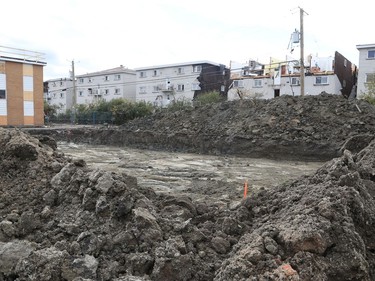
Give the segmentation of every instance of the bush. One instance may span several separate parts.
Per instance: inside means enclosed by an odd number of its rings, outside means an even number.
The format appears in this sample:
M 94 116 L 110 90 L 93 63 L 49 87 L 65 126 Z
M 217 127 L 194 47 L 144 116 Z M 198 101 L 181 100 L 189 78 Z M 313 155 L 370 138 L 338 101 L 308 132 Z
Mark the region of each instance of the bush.
M 222 97 L 219 92 L 215 91 L 211 91 L 211 92 L 204 93 L 196 97 L 196 103 L 199 105 L 204 105 L 208 104 L 217 103 L 224 101 L 223 95 Z

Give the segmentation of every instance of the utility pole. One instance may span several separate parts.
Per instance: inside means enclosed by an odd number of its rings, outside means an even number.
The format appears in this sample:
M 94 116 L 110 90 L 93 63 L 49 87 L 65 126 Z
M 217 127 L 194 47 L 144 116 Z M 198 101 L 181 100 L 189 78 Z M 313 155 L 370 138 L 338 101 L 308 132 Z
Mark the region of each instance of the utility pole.
M 300 88 L 301 92 L 300 95 L 303 96 L 304 96 L 305 92 L 305 77 L 304 58 L 304 32 L 303 27 L 304 29 L 303 22 L 303 17 L 305 12 L 308 15 L 301 7 L 299 7 L 300 11 Z
M 76 104 L 76 86 L 75 75 L 74 60 L 72 60 L 72 76 L 73 90 L 72 107 L 75 108 Z

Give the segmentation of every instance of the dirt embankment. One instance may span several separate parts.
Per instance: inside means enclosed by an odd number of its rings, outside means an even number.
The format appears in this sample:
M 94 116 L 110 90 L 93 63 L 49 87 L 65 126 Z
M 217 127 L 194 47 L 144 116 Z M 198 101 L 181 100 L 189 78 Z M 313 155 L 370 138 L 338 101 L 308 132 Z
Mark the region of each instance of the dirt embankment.
M 248 100 L 228 102 L 173 112 L 162 111 L 150 117 L 132 121 L 120 127 L 114 127 L 56 129 L 34 129 L 29 132 L 33 134 L 48 134 L 59 140 L 70 140 L 76 142 L 84 142 L 93 144 L 124 145 L 136 147 L 200 153 L 207 154 L 227 154 L 269 158 L 319 160 L 328 160 L 342 155 L 343 145 L 356 152 L 365 147 L 373 137 L 375 130 L 375 108 L 364 101 L 355 100 L 349 101 L 341 96 L 322 94 L 318 96 L 295 97 L 284 96 L 269 100 Z
M 357 153 L 345 150 L 342 156 L 326 163 L 311 176 L 300 178 L 271 190 L 262 190 L 236 204 L 224 205 L 213 200 L 197 202 L 188 197 L 170 194 L 156 194 L 152 190 L 138 187 L 136 178 L 127 175 L 87 169 L 84 161 L 71 161 L 56 151 L 54 141 L 47 137 L 34 138 L 18 130 L 0 129 L 0 263 L 0 280 L 101 280 L 134 281 L 157 280 L 163 281 L 190 280 L 240 281 L 249 280 L 287 280 L 368 281 L 375 280 L 375 141 L 371 141 L 366 147 Z M 360 104 L 363 116 L 353 109 L 349 114 L 361 116 L 361 121 L 350 116 L 342 128 L 328 124 L 329 118 L 320 125 L 333 131 L 323 133 L 338 147 L 346 138 L 332 134 L 350 125 L 353 131 L 362 132 L 373 120 L 362 121 L 372 115 L 371 110 Z M 286 131 L 271 123 L 275 132 Z M 349 113 L 339 108 L 337 117 Z M 345 102 L 347 110 L 356 105 Z M 325 116 L 335 116 L 331 108 Z M 297 104 L 290 107 L 295 112 Z M 228 126 L 226 131 L 237 128 Z M 318 130 L 319 125 L 311 123 Z

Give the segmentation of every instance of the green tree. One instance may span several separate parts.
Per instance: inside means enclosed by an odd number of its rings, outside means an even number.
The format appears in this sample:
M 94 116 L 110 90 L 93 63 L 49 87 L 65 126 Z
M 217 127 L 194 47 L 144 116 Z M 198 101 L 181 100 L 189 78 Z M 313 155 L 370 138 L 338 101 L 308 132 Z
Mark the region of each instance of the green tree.
M 371 104 L 375 105 L 375 74 L 372 74 L 374 75 L 368 77 L 368 80 L 366 84 L 366 90 L 367 90 L 365 94 L 363 94 L 361 98 L 365 100 Z
M 218 103 L 224 101 L 223 95 L 222 97 L 219 92 L 215 91 L 211 91 L 202 94 L 196 97 L 196 101 L 199 105 L 203 105 L 213 103 Z
M 47 116 L 56 116 L 57 114 L 57 112 L 60 107 L 57 105 L 51 105 L 46 101 L 44 101 L 44 114 Z

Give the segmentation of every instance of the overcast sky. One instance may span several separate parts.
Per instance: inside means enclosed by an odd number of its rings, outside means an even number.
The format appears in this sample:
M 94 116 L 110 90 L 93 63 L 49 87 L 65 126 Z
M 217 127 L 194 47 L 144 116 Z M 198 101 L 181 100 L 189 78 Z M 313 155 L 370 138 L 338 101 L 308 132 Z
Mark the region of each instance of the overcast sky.
M 365 0 L 349 1 L 310 0 L 306 1 L 282 0 L 255 1 L 245 0 L 228 1 L 216 0 L 191 0 L 187 1 L 169 0 L 107 0 L 103 1 L 65 0 L 56 1 L 46 0 L 13 0 L 1 2 L 0 31 L 1 45 L 10 47 L 26 49 L 45 53 L 47 65 L 44 69 L 44 80 L 68 77 L 72 59 L 75 60 L 76 75 L 113 68 L 122 65 L 131 68 L 205 60 L 211 61 L 229 66 L 230 61 L 243 62 L 253 59 L 263 63 L 268 63 L 271 57 L 285 59 L 287 54 L 299 58 L 298 46 L 291 55 L 288 49 L 291 34 L 295 29 L 299 29 L 300 20 L 298 7 L 302 7 L 308 14 L 304 15 L 305 47 L 305 55 L 311 54 L 323 57 L 334 56 L 334 52 L 338 51 L 354 64 L 358 65 L 358 55 L 357 44 L 375 44 L 373 17 L 375 2 Z

